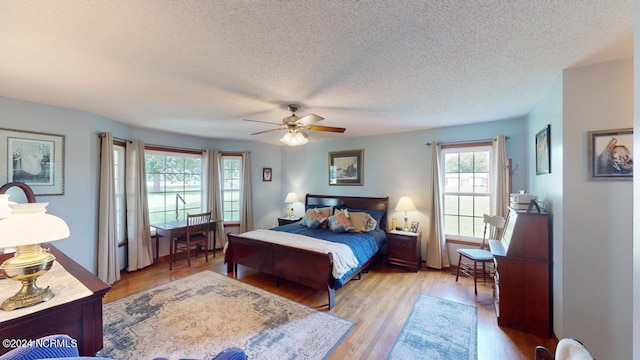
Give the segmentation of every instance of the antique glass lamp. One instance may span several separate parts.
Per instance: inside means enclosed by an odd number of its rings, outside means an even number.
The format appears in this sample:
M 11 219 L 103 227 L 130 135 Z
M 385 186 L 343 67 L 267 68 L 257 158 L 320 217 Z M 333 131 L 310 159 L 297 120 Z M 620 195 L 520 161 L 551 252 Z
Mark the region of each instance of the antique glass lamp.
M 404 223 L 403 231 L 409 231 L 408 219 L 408 215 L 407 212 L 410 211 L 415 211 L 417 210 L 414 204 L 410 198 L 410 197 L 405 196 L 400 198 L 395 208 L 396 211 L 404 211 L 404 219 L 405 225 Z
M 14 295 L 5 300 L 0 307 L 7 311 L 30 306 L 49 300 L 54 297 L 54 291 L 48 287 L 43 289 L 37 286 L 36 281 L 38 277 L 44 274 L 52 267 L 55 257 L 39 245 L 42 243 L 67 238 L 70 234 L 67 224 L 60 218 L 46 213 L 46 207 L 49 203 L 26 203 L 22 204 L 10 204 L 12 211 L 10 216 L 0 220 L 0 248 L 15 247 L 16 251 L 13 257 L 9 258 L 0 265 L 0 270 L 4 272 L 7 278 L 22 282 L 22 288 Z

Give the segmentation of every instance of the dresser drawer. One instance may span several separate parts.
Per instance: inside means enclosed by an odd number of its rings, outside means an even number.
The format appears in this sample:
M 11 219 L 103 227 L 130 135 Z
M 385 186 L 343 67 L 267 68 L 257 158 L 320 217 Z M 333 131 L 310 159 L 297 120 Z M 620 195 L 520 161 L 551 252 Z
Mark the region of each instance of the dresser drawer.
M 396 231 L 387 232 L 387 262 L 392 265 L 396 265 L 403 266 L 411 270 L 416 271 L 421 267 L 421 248 L 420 244 L 421 234 Z

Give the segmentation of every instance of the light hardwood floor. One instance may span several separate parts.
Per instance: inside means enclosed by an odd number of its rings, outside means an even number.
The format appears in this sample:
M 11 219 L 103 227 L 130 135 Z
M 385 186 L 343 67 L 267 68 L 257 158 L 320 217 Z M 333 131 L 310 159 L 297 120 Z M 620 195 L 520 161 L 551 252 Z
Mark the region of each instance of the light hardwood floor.
M 328 359 L 386 359 L 420 292 L 430 295 L 478 307 L 478 359 L 533 359 L 535 346 L 543 345 L 554 351 L 556 344 L 556 339 L 547 339 L 505 328 L 498 327 L 494 310 L 491 285 L 487 283 L 478 284 L 478 295 L 474 296 L 472 279 L 461 278 L 457 283 L 450 270 L 428 270 L 423 266 L 417 274 L 400 268 L 388 266 L 379 259 L 361 279 L 351 281 L 343 288 L 336 291 L 336 307 L 330 311 L 335 315 L 356 322 L 356 326 L 334 350 Z M 203 256 L 192 260 L 192 267 L 188 268 L 185 260 L 178 262 L 173 270 L 169 270 L 169 265 L 165 260 L 137 272 L 125 273 L 106 295 L 104 301 L 109 302 L 200 271 L 210 270 L 226 275 L 226 266 L 223 262 L 223 255 L 219 250 L 215 259 L 211 255 L 206 263 Z M 283 282 L 276 288 L 275 278 L 239 265 L 237 279 L 323 311 L 327 311 L 327 292 L 311 289 L 291 282 Z

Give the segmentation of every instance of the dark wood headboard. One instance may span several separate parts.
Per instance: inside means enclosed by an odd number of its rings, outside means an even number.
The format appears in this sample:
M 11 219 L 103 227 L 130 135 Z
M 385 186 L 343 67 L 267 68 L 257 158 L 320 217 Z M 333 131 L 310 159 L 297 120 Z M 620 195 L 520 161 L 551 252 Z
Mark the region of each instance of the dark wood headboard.
M 0 194 L 4 194 L 9 193 L 12 191 L 20 191 L 24 193 L 24 196 L 29 203 L 35 203 L 36 201 L 33 191 L 30 186 L 24 183 L 20 182 L 11 182 L 0 186 Z M 12 200 L 14 199 L 9 199 Z
M 387 212 L 388 208 L 388 197 L 363 197 L 341 196 L 317 195 L 307 194 L 305 198 L 305 208 L 312 206 L 316 207 L 331 206 L 344 206 L 348 208 L 370 210 L 382 210 Z M 380 229 L 385 230 L 387 229 L 387 217 L 386 215 L 381 218 Z

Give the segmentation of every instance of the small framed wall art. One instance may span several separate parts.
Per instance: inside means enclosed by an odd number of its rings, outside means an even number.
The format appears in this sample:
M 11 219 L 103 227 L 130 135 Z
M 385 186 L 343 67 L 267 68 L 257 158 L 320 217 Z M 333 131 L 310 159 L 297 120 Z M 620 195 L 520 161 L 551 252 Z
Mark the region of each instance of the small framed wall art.
M 548 174 L 551 173 L 550 133 L 550 125 L 547 125 L 546 127 L 537 133 L 535 137 L 535 141 L 536 167 L 536 175 Z
M 363 148 L 358 150 L 352 150 L 329 152 L 328 166 L 329 176 L 329 185 L 352 185 L 361 186 L 363 185 L 364 163 L 364 152 Z
M 272 168 L 263 168 L 263 182 L 271 182 L 272 180 Z
M 633 170 L 633 128 L 625 128 L 623 129 L 588 131 L 587 136 L 588 146 L 587 146 L 589 166 L 589 180 L 632 180 Z
M 65 148 L 65 136 L 45 133 L 4 129 L 0 129 L 0 144 L 3 144 L 0 154 L 0 178 L 8 182 L 21 182 L 27 184 L 32 188 L 35 195 L 64 195 L 64 170 Z

